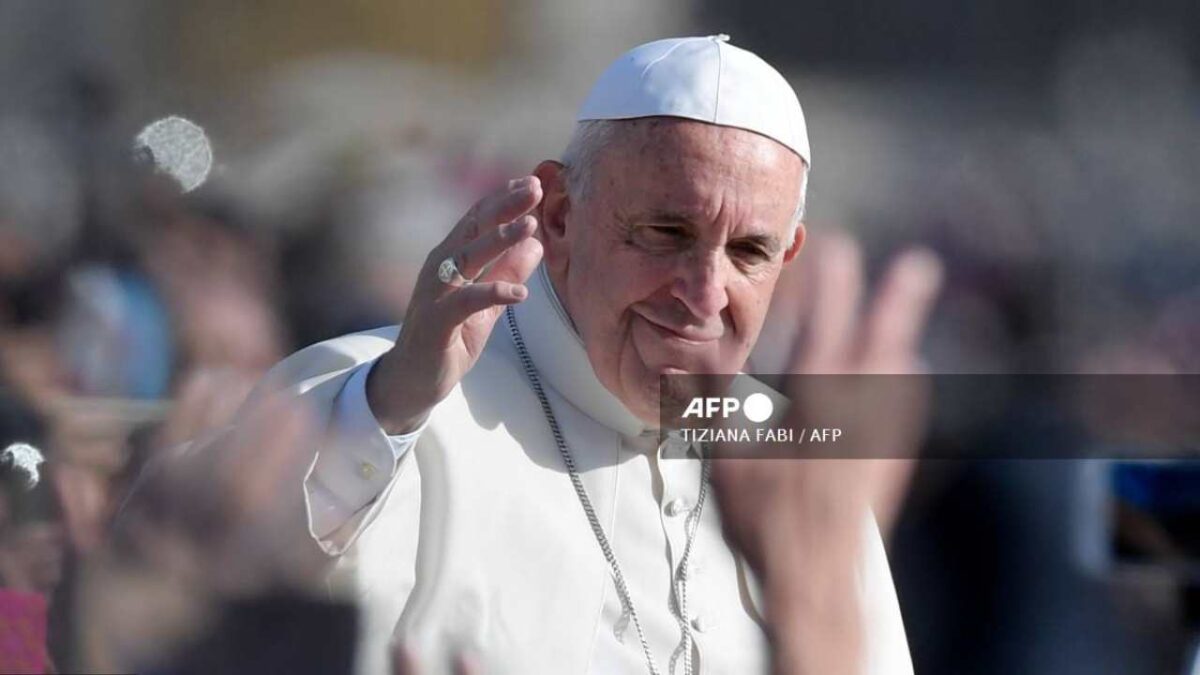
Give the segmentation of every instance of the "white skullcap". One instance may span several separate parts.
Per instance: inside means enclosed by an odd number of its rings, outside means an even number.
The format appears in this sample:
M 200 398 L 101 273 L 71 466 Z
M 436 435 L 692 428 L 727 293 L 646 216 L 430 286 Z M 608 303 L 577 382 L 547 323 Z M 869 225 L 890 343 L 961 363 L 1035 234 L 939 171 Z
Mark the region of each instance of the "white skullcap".
M 665 39 L 641 45 L 625 53 L 603 72 L 580 108 L 576 121 L 629 119 L 656 116 L 671 116 L 749 130 L 776 140 L 797 153 L 811 167 L 811 156 L 804 115 L 794 90 L 778 71 L 754 53 L 729 44 L 727 35 Z

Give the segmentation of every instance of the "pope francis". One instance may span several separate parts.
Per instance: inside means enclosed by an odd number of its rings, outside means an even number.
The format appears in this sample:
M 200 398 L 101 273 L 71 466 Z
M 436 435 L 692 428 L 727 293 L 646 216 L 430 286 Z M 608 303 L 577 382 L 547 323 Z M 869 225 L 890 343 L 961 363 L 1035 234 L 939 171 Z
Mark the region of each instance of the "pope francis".
M 336 563 L 329 584 L 352 594 L 363 608 L 365 625 L 360 651 L 362 672 L 386 673 L 388 645 L 401 640 L 434 673 L 455 653 L 470 652 L 487 673 L 762 673 L 772 668 L 772 635 L 758 563 L 727 540 L 729 511 L 710 494 L 710 459 L 673 435 L 658 443 L 660 374 L 738 372 L 755 343 L 782 268 L 797 255 L 806 237 L 800 221 L 811 158 L 804 117 L 795 93 L 779 73 L 757 56 L 715 36 L 655 41 L 624 54 L 604 72 L 581 107 L 573 137 L 560 161 L 548 161 L 475 205 L 428 257 L 402 325 L 317 343 L 273 368 L 260 390 L 284 391 L 309 403 L 337 439 L 317 448 L 304 484 L 310 534 Z M 843 605 L 861 620 L 861 640 L 845 661 L 858 673 L 911 673 L 903 624 L 878 528 L 864 508 Z

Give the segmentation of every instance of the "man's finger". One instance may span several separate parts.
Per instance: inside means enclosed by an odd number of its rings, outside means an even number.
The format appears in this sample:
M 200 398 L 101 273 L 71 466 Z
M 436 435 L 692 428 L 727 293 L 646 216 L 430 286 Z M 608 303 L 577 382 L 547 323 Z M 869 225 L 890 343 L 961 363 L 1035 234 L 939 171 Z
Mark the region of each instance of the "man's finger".
M 462 219 L 458 222 L 440 248 L 451 254 L 458 250 L 481 235 L 505 223 L 512 221 L 529 212 L 540 202 L 542 195 L 540 180 L 535 176 L 527 176 L 509 182 L 506 187 L 476 202 Z
M 942 277 L 942 265 L 936 255 L 927 249 L 917 248 L 908 250 L 899 255 L 887 271 L 866 321 L 864 340 L 861 346 L 863 367 L 869 372 L 898 371 L 907 372 L 913 364 L 921 335 L 940 288 Z
M 797 343 L 789 373 L 835 373 L 846 369 L 845 360 L 855 327 L 857 313 L 862 293 L 863 279 L 861 252 L 856 242 L 848 236 L 836 235 L 823 238 L 812 249 L 813 258 L 808 262 L 815 267 L 812 280 L 811 311 L 808 320 L 807 339 Z
M 541 242 L 535 238 L 526 238 L 509 248 L 503 255 L 480 280 L 488 282 L 502 281 L 514 284 L 524 284 L 535 270 L 543 255 L 543 248 Z
M 515 220 L 505 223 L 496 228 L 488 230 L 472 241 L 468 243 L 455 255 L 460 274 L 469 279 L 474 279 L 482 274 L 488 265 L 494 261 L 512 247 L 530 237 L 536 231 L 537 221 L 532 215 L 525 215 Z
M 528 289 L 522 284 L 515 284 L 503 281 L 476 283 L 463 287 L 439 302 L 437 311 L 444 324 L 446 334 L 450 334 L 463 323 L 479 312 L 501 306 L 519 303 L 528 296 Z

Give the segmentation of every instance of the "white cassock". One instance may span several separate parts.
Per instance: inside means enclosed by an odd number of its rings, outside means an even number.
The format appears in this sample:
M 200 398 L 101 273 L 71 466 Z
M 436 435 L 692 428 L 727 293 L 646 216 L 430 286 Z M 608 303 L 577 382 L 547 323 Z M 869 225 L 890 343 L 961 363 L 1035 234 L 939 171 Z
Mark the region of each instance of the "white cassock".
M 403 437 L 388 437 L 371 416 L 364 394 L 365 376 L 376 359 L 393 345 L 397 326 L 343 337 L 306 348 L 274 367 L 261 390 L 283 388 L 306 401 L 343 439 L 320 448 L 305 484 L 312 533 L 328 553 L 339 557 L 330 581 L 332 590 L 350 595 L 364 610 L 359 672 L 386 673 L 387 648 L 394 637 L 402 637 L 426 664 L 427 672 L 440 672 L 443 655 L 461 647 L 476 655 L 488 674 L 647 673 L 646 659 L 634 627 L 622 620 L 623 606 L 611 572 L 585 515 L 502 315 L 479 362 L 432 412 L 423 430 Z M 690 446 L 672 439 L 663 444 L 597 380 L 583 348 L 542 267 L 529 281 L 530 297 L 514 308 L 518 325 L 605 533 L 610 540 L 659 672 L 667 674 L 682 630 L 672 608 L 672 575 L 684 553 L 686 517 L 700 492 L 701 463 Z M 723 538 L 715 501 L 710 499 L 701 513 L 690 558 L 686 609 L 695 642 L 694 672 L 742 674 L 767 672 L 768 656 L 756 580 Z M 881 538 L 872 518 L 866 515 L 857 600 L 867 619 L 867 673 L 898 674 L 913 672 L 902 620 Z

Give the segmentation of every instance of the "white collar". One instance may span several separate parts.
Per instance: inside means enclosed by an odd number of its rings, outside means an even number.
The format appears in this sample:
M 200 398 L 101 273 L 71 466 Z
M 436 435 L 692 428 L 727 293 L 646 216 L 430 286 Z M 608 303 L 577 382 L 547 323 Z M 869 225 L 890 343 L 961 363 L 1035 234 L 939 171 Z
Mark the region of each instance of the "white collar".
M 570 317 L 556 295 L 544 264 L 540 264 L 527 283 L 529 297 L 514 307 L 519 329 L 540 377 L 580 410 L 603 425 L 627 437 L 636 437 L 655 431 L 635 415 L 611 392 L 601 383 L 592 367 L 582 340 L 576 331 Z

